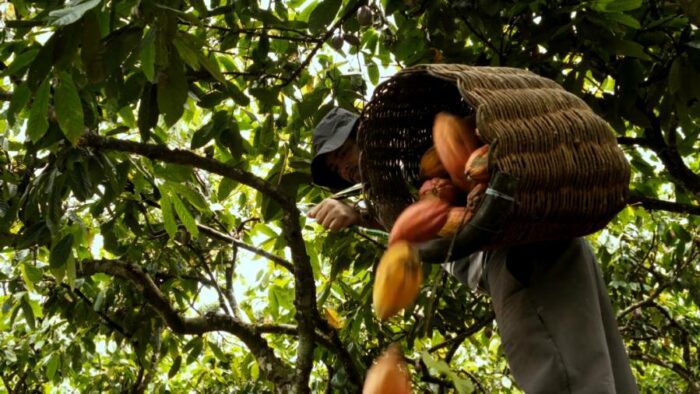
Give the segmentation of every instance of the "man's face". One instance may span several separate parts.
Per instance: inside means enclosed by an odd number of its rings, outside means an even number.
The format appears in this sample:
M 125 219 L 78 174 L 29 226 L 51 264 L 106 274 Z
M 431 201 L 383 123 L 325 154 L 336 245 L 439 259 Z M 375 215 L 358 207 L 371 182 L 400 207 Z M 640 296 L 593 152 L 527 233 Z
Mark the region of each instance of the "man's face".
M 354 139 L 348 138 L 342 146 L 336 150 L 328 154 L 326 161 L 330 169 L 340 175 L 345 180 L 353 184 L 361 182 L 359 167 L 359 148 Z

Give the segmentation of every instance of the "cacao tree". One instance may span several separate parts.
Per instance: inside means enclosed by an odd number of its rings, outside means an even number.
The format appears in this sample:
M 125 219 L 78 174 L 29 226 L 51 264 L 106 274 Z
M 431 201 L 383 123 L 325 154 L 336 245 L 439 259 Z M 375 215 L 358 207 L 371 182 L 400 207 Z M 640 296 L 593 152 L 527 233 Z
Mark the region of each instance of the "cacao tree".
M 378 321 L 372 311 L 373 268 L 388 243 L 386 234 L 356 228 L 327 234 L 304 215 L 306 208 L 331 194 L 310 184 L 311 133 L 315 124 L 333 106 L 362 109 L 376 85 L 403 66 L 438 62 L 525 68 L 552 79 L 583 99 L 611 124 L 633 168 L 631 203 L 603 230 L 588 237 L 599 258 L 641 392 L 700 392 L 700 142 L 700 5 L 688 0 L 592 0 L 588 1 L 426 0 L 11 0 L 0 3 L 0 373 L 2 392 L 359 392 L 370 363 L 392 342 L 400 343 L 416 392 L 520 392 L 508 371 L 488 297 L 470 291 L 437 267 L 427 267 L 418 303 L 387 323 Z

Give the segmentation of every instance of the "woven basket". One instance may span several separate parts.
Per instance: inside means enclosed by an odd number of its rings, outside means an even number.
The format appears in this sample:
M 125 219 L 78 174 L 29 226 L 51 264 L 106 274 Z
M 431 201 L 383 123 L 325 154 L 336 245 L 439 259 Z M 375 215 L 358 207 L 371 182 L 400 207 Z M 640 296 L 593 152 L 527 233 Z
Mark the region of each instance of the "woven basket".
M 586 103 L 554 82 L 525 70 L 501 67 L 477 67 L 441 64 L 416 66 L 402 70 L 377 88 L 370 103 L 364 109 L 358 131 L 358 142 L 361 148 L 360 165 L 363 179 L 366 183 L 365 192 L 372 207 L 385 227 L 390 228 L 402 210 L 414 200 L 413 193 L 419 185 L 419 162 L 422 155 L 432 144 L 432 128 L 434 117 L 441 110 L 464 116 L 474 116 L 483 142 L 490 144 L 489 173 L 501 172 L 516 177 L 515 204 L 503 229 L 478 249 L 489 249 L 501 246 L 582 236 L 603 228 L 625 204 L 627 198 L 630 168 L 608 124 L 588 107 Z

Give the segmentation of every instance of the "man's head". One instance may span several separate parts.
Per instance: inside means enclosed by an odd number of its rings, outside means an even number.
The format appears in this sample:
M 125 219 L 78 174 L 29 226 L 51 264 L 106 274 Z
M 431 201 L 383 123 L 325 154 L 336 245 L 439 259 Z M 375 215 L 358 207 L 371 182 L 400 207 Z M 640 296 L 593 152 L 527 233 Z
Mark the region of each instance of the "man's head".
M 328 112 L 315 128 L 313 136 L 313 142 L 315 153 L 311 168 L 314 183 L 336 190 L 343 189 L 361 181 L 359 169 L 359 150 L 355 138 L 358 115 L 341 108 L 335 108 Z

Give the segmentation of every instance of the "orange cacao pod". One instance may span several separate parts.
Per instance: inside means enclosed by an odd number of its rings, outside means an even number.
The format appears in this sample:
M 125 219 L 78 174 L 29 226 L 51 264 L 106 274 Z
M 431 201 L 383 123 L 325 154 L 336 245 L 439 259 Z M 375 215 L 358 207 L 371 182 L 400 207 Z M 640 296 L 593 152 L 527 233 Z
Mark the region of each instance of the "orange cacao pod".
M 368 372 L 363 387 L 362 394 L 384 394 L 388 393 L 397 394 L 412 394 L 412 388 L 407 366 L 400 349 L 397 344 L 391 344 L 376 360 Z
M 489 145 L 484 145 L 473 152 L 466 163 L 464 172 L 468 180 L 472 180 L 478 182 L 488 182 L 489 178 L 488 167 L 488 161 Z
M 448 172 L 453 183 L 466 191 L 470 190 L 473 186 L 474 182 L 467 180 L 463 172 L 466 163 L 471 153 L 477 149 L 481 144 L 475 134 L 474 128 L 463 118 L 443 112 L 436 114 L 433 127 L 433 141 L 440 161 Z
M 423 155 L 421 159 L 420 166 L 420 177 L 423 179 L 427 179 L 439 177 L 443 177 L 448 176 L 447 172 L 441 162 L 437 154 L 435 147 L 433 146 L 426 151 Z
M 468 210 L 463 207 L 452 207 L 449 212 L 447 219 L 444 225 L 438 233 L 439 236 L 444 237 L 449 237 L 453 235 L 460 229 L 462 225 L 466 224 L 471 218 L 473 216 L 473 212 Z
M 405 240 L 409 242 L 422 242 L 434 238 L 446 220 L 449 209 L 449 204 L 441 199 L 428 199 L 419 201 L 409 206 L 401 213 L 392 227 L 388 242 L 390 245 L 400 240 Z
M 373 289 L 373 304 L 375 313 L 379 319 L 385 320 L 394 315 L 404 308 L 412 304 L 418 296 L 423 279 L 423 273 L 417 249 L 406 241 L 400 241 L 388 247 L 384 253 L 377 268 Z
M 460 192 L 456 186 L 446 179 L 440 178 L 433 178 L 424 182 L 419 191 L 419 199 L 421 200 L 429 198 L 438 198 L 452 204 L 457 200 L 457 196 Z

